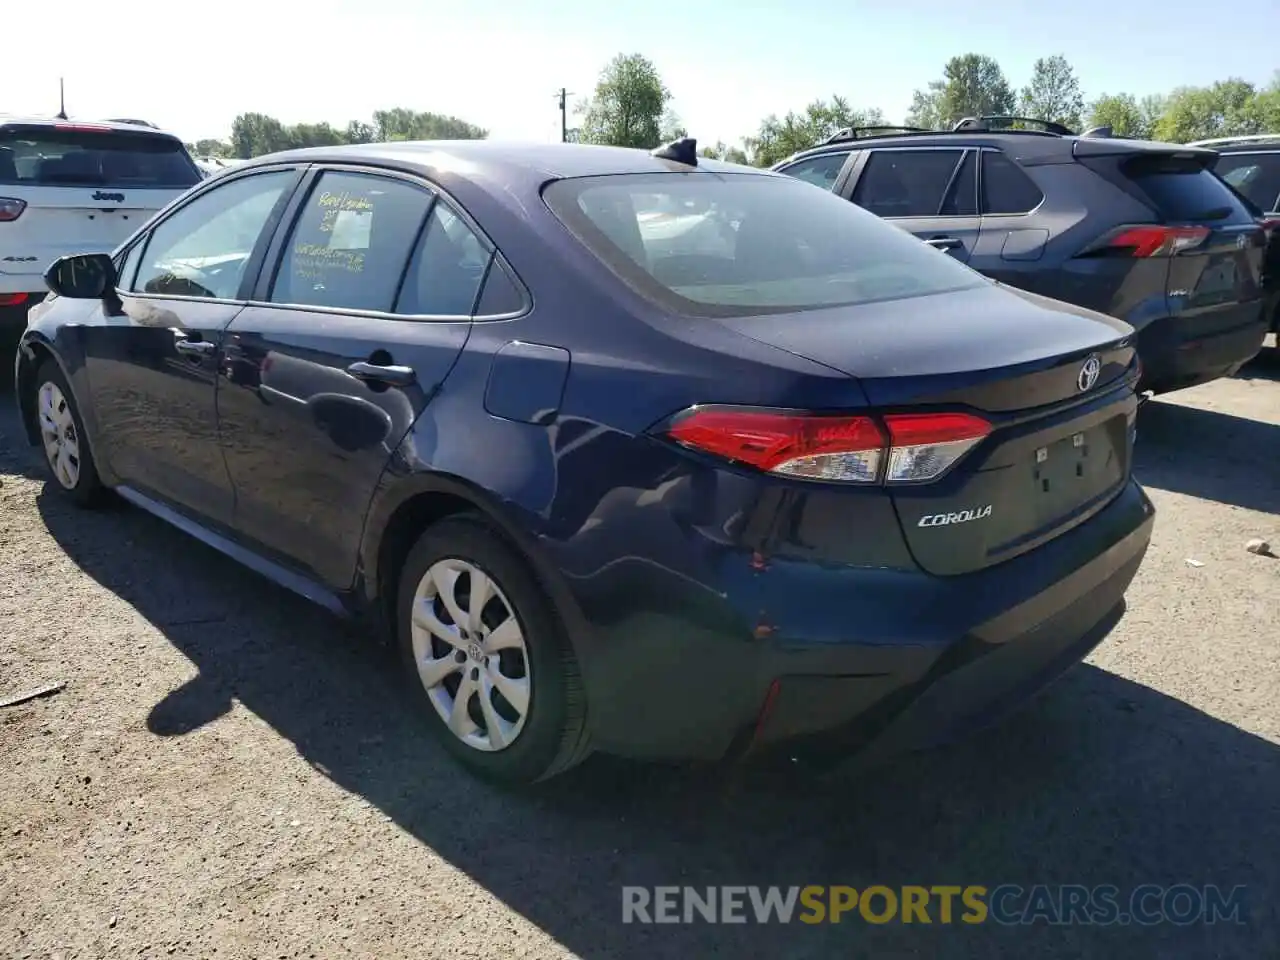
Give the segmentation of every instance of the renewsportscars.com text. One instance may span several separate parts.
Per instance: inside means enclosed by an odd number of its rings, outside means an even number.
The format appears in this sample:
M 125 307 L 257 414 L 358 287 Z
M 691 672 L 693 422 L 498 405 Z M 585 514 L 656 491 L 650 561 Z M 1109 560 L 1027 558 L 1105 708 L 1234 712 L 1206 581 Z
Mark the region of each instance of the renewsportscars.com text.
M 624 923 L 661 924 L 718 923 L 863 923 L 1047 925 L 1127 925 L 1244 923 L 1244 886 L 1225 889 L 1212 885 L 1139 885 L 1127 891 L 1112 885 L 1004 885 L 992 887 L 977 885 L 888 886 L 874 885 L 863 888 L 813 885 L 784 887 L 730 886 L 713 887 L 629 886 L 622 887 L 622 919 Z

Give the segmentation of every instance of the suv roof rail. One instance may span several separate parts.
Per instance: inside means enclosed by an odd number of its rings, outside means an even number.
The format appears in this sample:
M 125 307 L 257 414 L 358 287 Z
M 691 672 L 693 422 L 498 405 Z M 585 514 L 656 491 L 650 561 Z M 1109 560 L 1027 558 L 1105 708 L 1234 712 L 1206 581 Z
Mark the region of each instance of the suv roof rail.
M 1052 121 L 1012 115 L 984 115 L 975 117 L 966 117 L 957 122 L 952 129 L 952 132 L 984 131 L 1006 133 L 1033 133 L 1058 136 L 1075 136 L 1074 132 L 1065 126 Z M 1016 130 L 1001 126 L 992 127 L 992 121 L 1034 125 L 1029 129 Z
M 1269 133 L 1265 134 L 1242 135 L 1189 142 L 1186 146 L 1199 147 L 1207 147 L 1226 146 L 1236 144 L 1262 143 L 1269 141 L 1280 141 L 1280 133 Z
M 133 125 L 147 127 L 153 129 L 159 129 L 156 125 L 147 121 L 138 119 L 118 118 L 109 118 L 107 122 Z
M 818 144 L 823 145 L 868 138 L 867 133 L 871 136 L 888 136 L 897 133 L 927 133 L 938 132 L 908 125 L 870 125 L 864 126 L 842 128 Z

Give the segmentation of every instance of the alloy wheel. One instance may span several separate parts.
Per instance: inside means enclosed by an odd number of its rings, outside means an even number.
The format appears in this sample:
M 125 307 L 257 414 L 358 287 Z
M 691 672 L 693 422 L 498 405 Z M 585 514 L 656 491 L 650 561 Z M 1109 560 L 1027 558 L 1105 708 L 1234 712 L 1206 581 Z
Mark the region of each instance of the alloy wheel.
M 455 557 L 432 563 L 420 581 L 413 597 L 411 628 L 412 649 L 418 676 L 433 707 L 455 737 L 478 751 L 491 752 L 508 748 L 523 731 L 531 698 L 531 665 L 525 637 L 514 609 L 495 578 L 474 564 Z

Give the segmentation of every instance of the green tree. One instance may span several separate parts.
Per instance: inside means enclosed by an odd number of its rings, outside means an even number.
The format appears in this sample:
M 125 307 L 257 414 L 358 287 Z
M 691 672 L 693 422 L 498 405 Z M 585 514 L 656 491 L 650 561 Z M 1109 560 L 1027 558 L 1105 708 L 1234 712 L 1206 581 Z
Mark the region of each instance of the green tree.
M 353 144 L 361 144 L 374 142 L 375 132 L 371 125 L 362 121 L 353 120 L 348 123 L 344 137 L 346 143 Z
M 206 138 L 198 141 L 193 144 L 188 145 L 189 151 L 196 156 L 229 157 L 233 155 L 233 149 L 231 144 L 223 140 Z
M 1011 114 L 1015 107 L 1016 97 L 997 61 L 986 55 L 969 53 L 951 58 L 944 67 L 942 79 L 931 81 L 925 89 L 914 92 L 906 123 L 930 129 L 946 129 L 967 116 Z
M 373 116 L 372 139 L 379 142 L 449 139 L 483 139 L 489 135 L 487 131 L 455 117 L 427 112 L 419 112 L 404 108 L 375 111 Z
M 290 148 L 293 146 L 285 127 L 276 119 L 260 113 L 245 113 L 237 116 L 233 121 L 231 139 L 234 156 L 245 159 Z
M 1113 95 L 1104 93 L 1090 105 L 1086 127 L 1111 126 L 1114 137 L 1148 139 L 1151 133 L 1151 125 L 1133 94 L 1123 93 Z
M 640 54 L 618 54 L 602 71 L 592 96 L 577 108 L 582 117 L 579 135 L 579 142 L 651 149 L 663 141 L 664 120 L 669 118 L 667 107 L 672 97 L 653 63 Z
M 815 100 L 801 112 L 790 112 L 780 120 L 776 115 L 770 115 L 763 120 L 756 134 L 744 141 L 752 162 L 757 166 L 768 167 L 798 151 L 811 147 L 843 128 L 883 124 L 885 118 L 879 109 L 856 109 L 851 107 L 847 99 L 834 95 L 830 101 Z
M 1030 83 L 1022 91 L 1019 111 L 1026 117 L 1059 123 L 1073 130 L 1080 130 L 1084 104 L 1079 82 L 1071 66 L 1063 55 L 1055 55 L 1035 60 Z
M 1178 143 L 1211 138 L 1259 133 L 1261 118 L 1257 115 L 1255 100 L 1257 91 L 1253 84 L 1240 79 L 1233 78 L 1205 87 L 1180 87 L 1171 92 L 1153 131 L 1154 139 Z
M 717 159 L 732 163 L 746 165 L 750 162 L 745 151 L 741 147 L 727 145 L 722 141 L 717 141 L 715 145 L 702 148 L 700 152 L 701 156 L 712 159 Z

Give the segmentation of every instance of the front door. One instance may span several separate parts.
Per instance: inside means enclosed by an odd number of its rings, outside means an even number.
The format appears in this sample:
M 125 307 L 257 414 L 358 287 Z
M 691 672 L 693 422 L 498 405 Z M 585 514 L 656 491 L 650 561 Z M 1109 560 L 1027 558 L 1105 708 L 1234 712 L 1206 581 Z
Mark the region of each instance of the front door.
M 234 319 L 227 331 L 224 379 L 217 396 L 222 443 L 236 494 L 235 528 L 270 554 L 338 591 L 351 586 L 367 507 L 392 454 L 439 389 L 468 338 L 474 304 L 493 252 L 453 210 L 420 183 L 387 175 L 344 169 L 318 172 L 293 227 L 280 243 L 274 279 L 264 274 L 259 300 Z
M 961 148 L 884 148 L 869 151 L 852 177 L 852 201 L 963 262 L 968 262 L 980 235 L 981 220 L 977 207 L 976 150 Z
M 223 331 L 243 307 L 241 287 L 255 247 L 269 239 L 265 228 L 298 178 L 291 168 L 243 176 L 201 193 L 138 239 L 122 261 L 118 288 L 121 310 L 96 306 L 103 313 L 85 329 L 86 373 L 99 428 L 101 453 L 113 474 L 125 484 L 214 523 L 230 523 L 233 491 L 218 442 L 215 396 Z

